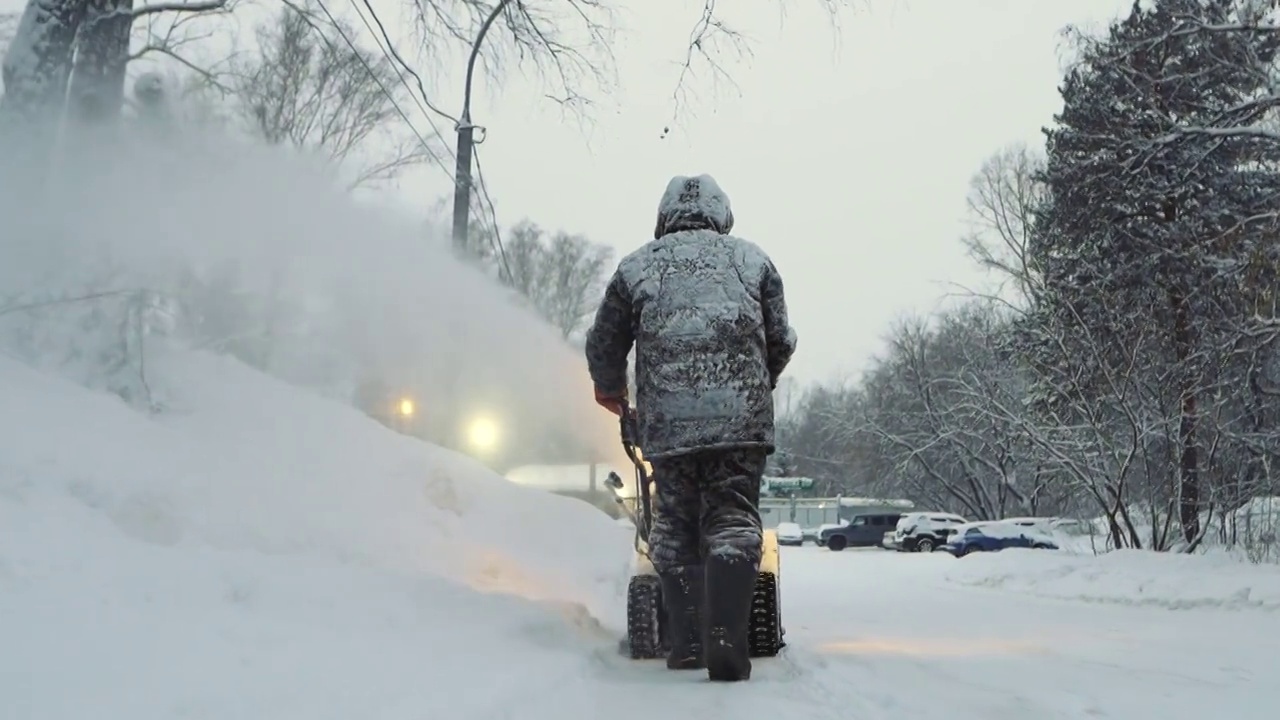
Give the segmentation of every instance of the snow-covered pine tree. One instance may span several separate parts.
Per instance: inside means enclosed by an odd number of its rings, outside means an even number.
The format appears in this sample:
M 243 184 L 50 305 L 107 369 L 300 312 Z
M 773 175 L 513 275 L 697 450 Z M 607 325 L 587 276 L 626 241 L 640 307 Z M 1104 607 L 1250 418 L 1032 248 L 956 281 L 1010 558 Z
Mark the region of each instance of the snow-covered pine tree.
M 1201 419 L 1220 369 L 1230 362 L 1238 317 L 1247 307 L 1237 272 L 1274 233 L 1276 200 L 1280 197 L 1280 144 L 1251 134 L 1188 130 L 1256 123 L 1277 106 L 1270 78 L 1280 46 L 1275 30 L 1243 25 L 1237 0 L 1162 0 L 1143 8 L 1138 4 L 1102 38 L 1083 38 L 1080 58 L 1061 88 L 1064 106 L 1047 135 L 1048 162 L 1043 175 L 1049 195 L 1037 218 L 1037 233 L 1031 251 L 1046 274 L 1046 292 L 1025 327 L 1034 340 L 1032 357 L 1049 400 L 1092 410 L 1094 429 L 1132 434 L 1130 462 L 1140 453 L 1166 456 L 1164 475 L 1173 483 L 1182 535 L 1191 544 L 1199 535 L 1203 495 Z

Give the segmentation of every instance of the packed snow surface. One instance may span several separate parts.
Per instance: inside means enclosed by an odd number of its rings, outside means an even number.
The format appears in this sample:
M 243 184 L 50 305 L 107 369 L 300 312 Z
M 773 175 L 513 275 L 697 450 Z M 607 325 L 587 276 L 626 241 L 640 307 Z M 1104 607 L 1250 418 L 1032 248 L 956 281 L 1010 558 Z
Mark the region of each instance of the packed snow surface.
M 1111 718 L 1131 720 L 1208 717 L 1257 720 L 1274 717 L 1280 690 L 1270 676 L 1280 622 L 1280 571 L 1220 559 L 1121 552 L 1098 557 L 1015 550 L 969 557 L 783 547 L 783 612 L 789 646 L 779 658 L 760 660 L 748 685 L 709 685 L 702 673 L 669 673 L 661 664 L 618 657 L 631 530 L 581 502 L 512 484 L 464 458 L 393 433 L 356 412 L 269 379 L 232 360 L 162 347 L 149 354 L 148 380 L 163 410 L 147 416 L 111 397 L 0 358 L 0 611 L 0 718 L 7 720 L 150 720 L 192 718 L 225 720 L 650 719 L 655 713 L 697 717 L 1003 720 Z

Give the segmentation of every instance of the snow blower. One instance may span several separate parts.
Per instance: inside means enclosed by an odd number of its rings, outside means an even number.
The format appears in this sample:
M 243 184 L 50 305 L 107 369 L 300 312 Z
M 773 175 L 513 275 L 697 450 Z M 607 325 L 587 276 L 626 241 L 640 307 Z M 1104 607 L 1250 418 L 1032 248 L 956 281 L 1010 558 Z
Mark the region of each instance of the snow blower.
M 627 635 L 621 642 L 621 652 L 635 659 L 665 658 L 670 649 L 660 581 L 648 554 L 649 535 L 653 525 L 654 508 L 652 483 L 661 482 L 660 478 L 653 478 L 637 444 L 638 422 L 634 411 L 624 405 L 620 420 L 622 444 L 635 469 L 636 497 L 624 496 L 625 485 L 617 473 L 610 472 L 605 482 L 619 504 L 636 528 L 634 543 L 635 557 L 627 594 Z M 780 559 L 776 531 L 766 528 L 762 540 L 762 557 L 754 591 L 749 632 L 750 653 L 752 657 L 774 657 L 785 645 L 780 613 Z

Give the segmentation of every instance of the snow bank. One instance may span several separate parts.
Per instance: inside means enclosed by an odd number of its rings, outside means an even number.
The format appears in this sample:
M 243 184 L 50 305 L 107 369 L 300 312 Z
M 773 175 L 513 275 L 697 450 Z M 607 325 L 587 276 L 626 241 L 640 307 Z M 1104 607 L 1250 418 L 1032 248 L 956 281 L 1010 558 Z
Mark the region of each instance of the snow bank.
M 389 431 L 353 410 L 276 382 L 231 359 L 173 349 L 152 348 L 147 378 L 165 410 L 149 418 L 114 398 L 0 358 L 0 563 L 0 716 L 7 719 L 228 717 L 269 718 L 496 716 L 509 700 L 546 686 L 548 672 L 581 673 L 582 644 L 616 643 L 631 533 L 585 503 L 513 485 L 465 458 Z M 453 691 L 472 687 L 479 671 L 487 676 L 483 691 Z
M 1164 607 L 1169 609 L 1216 608 L 1280 610 L 1280 566 L 1244 564 L 1221 556 L 1204 556 L 1121 550 L 1094 557 L 1083 557 L 1059 552 L 1014 549 L 993 553 L 977 553 L 959 560 L 944 573 L 949 581 L 963 585 L 1010 590 L 1040 596 L 1093 602 Z

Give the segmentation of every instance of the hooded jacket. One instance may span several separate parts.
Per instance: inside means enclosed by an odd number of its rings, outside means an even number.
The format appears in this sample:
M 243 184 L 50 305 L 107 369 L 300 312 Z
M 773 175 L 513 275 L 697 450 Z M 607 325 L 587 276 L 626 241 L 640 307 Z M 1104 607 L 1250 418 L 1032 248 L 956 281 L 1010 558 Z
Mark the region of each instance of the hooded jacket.
M 796 334 L 789 325 L 782 280 L 770 257 L 755 244 L 729 234 L 734 222 L 728 198 L 711 176 L 673 177 L 661 199 L 653 240 L 621 260 L 586 338 L 586 359 L 598 396 L 622 397 L 627 391 L 628 356 L 634 344 L 636 352 L 636 398 L 641 448 L 647 460 L 701 451 L 758 447 L 772 453 L 775 447 L 772 391 L 796 349 Z

